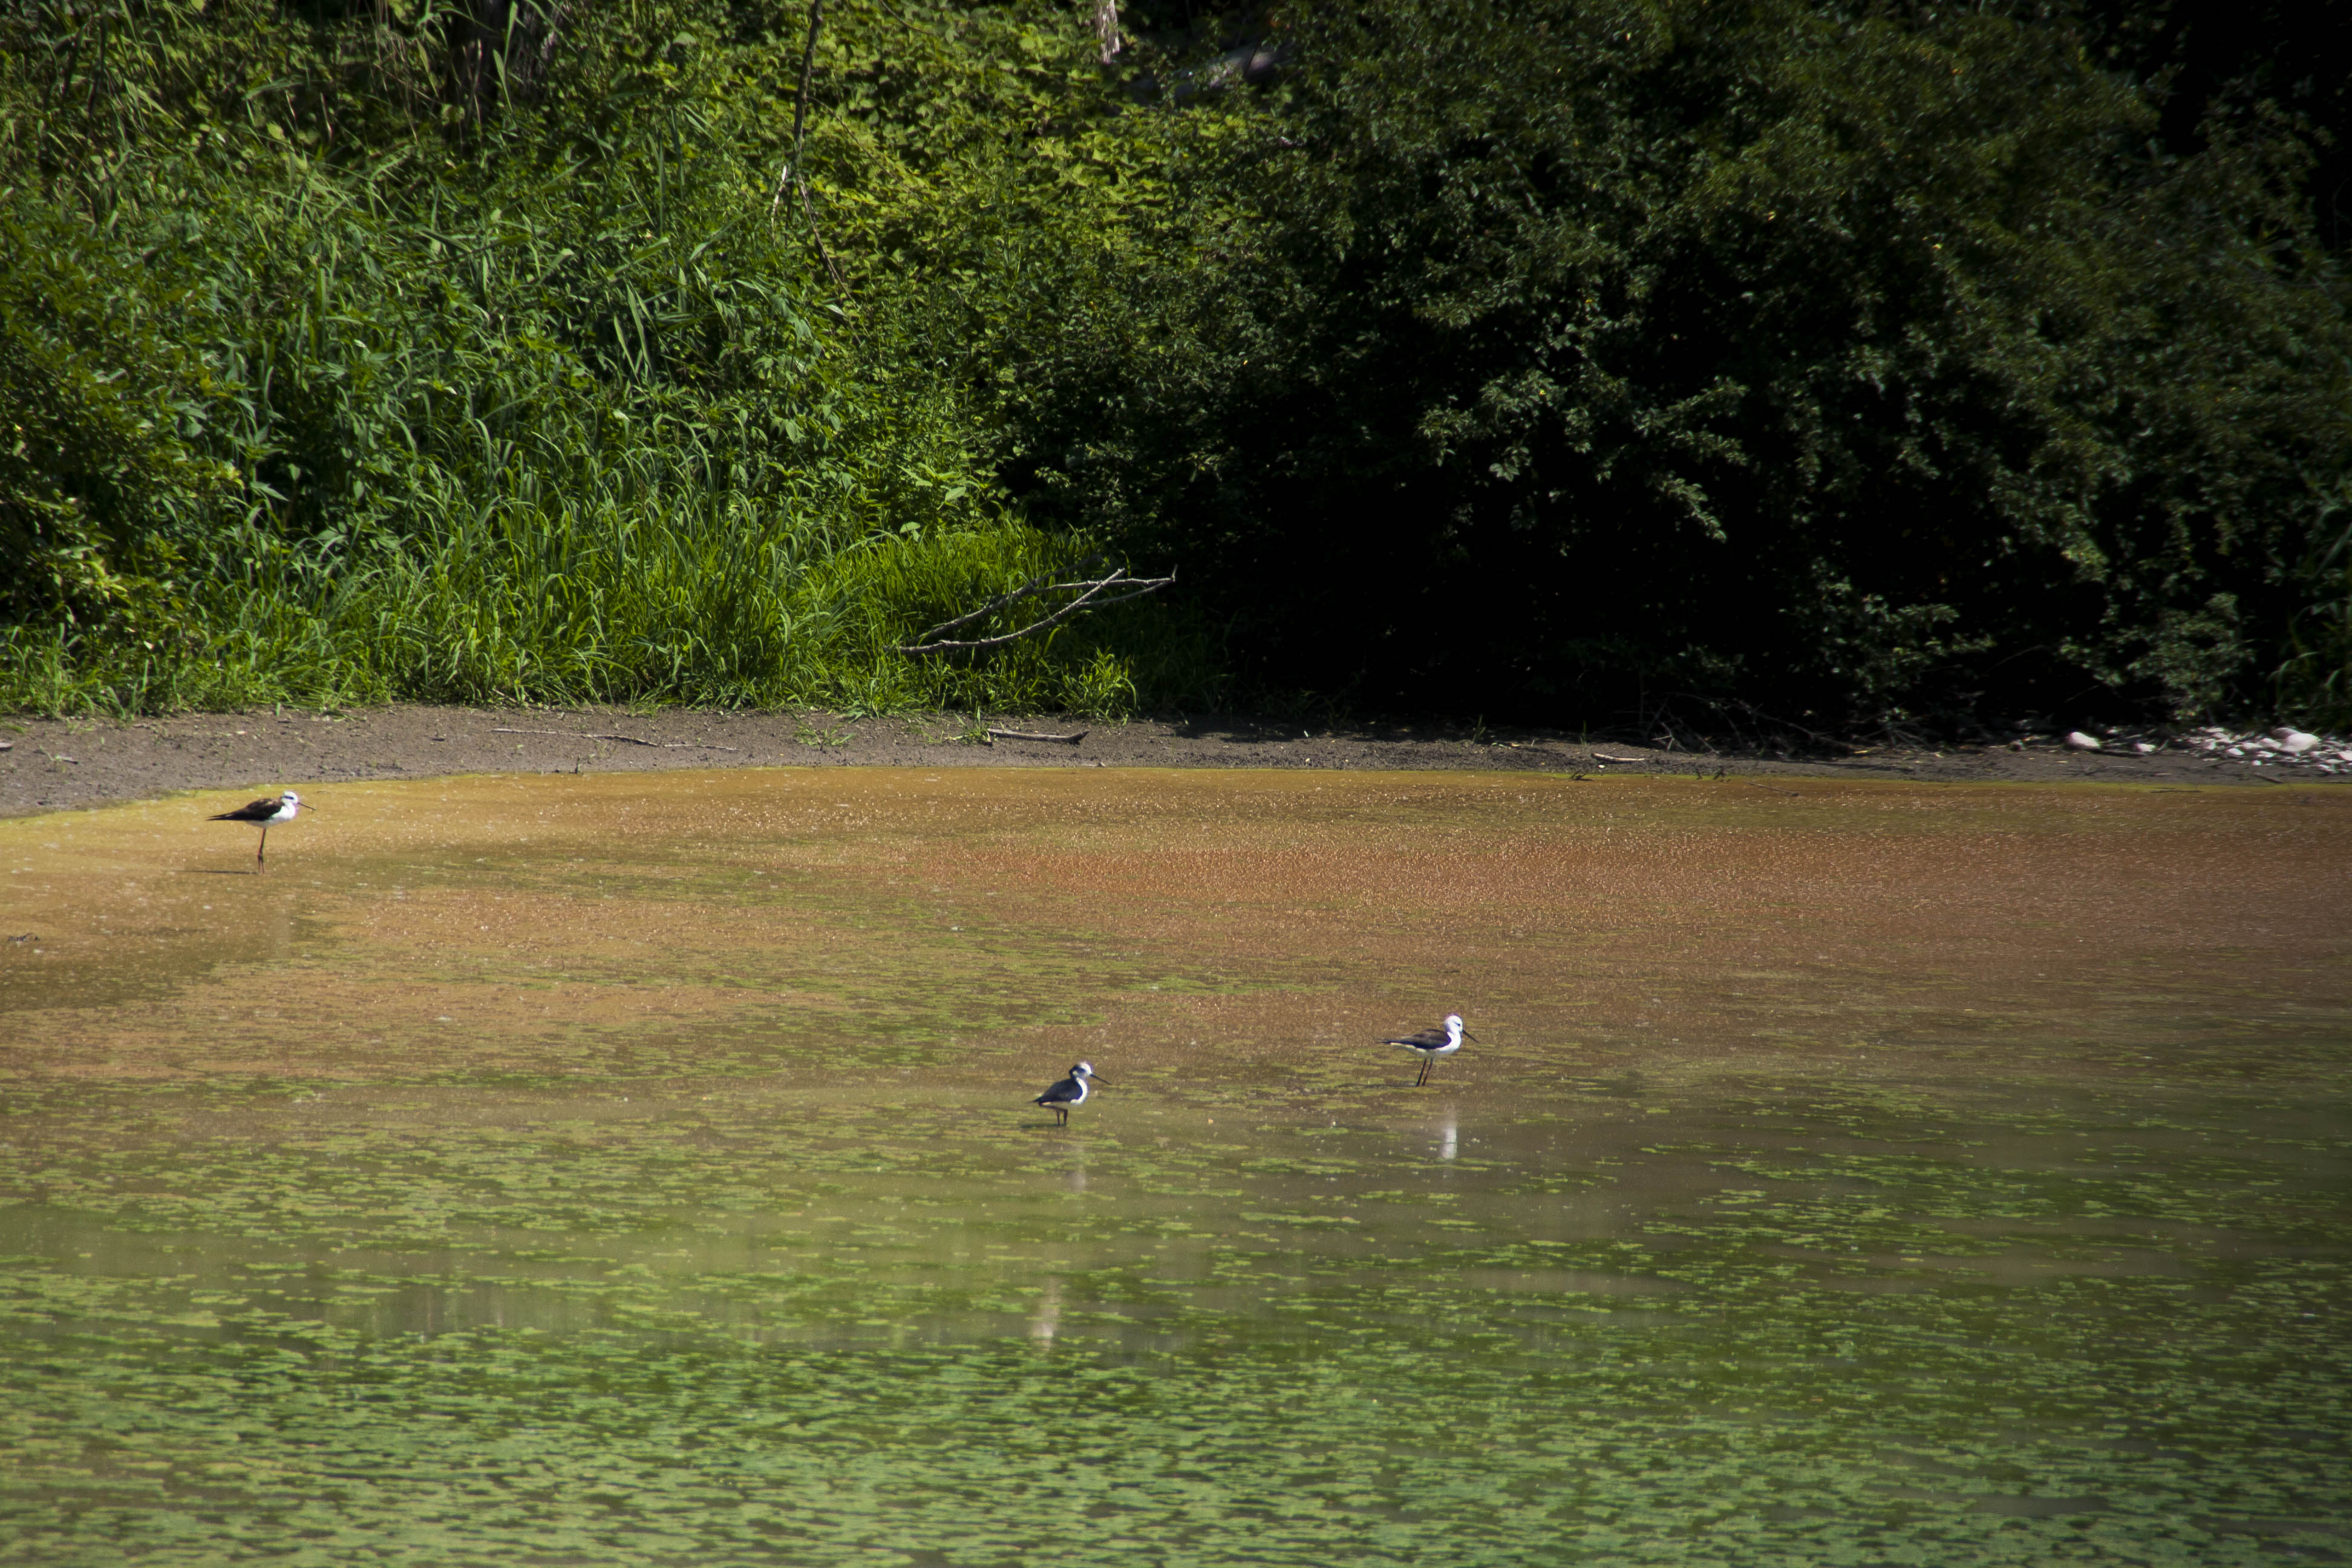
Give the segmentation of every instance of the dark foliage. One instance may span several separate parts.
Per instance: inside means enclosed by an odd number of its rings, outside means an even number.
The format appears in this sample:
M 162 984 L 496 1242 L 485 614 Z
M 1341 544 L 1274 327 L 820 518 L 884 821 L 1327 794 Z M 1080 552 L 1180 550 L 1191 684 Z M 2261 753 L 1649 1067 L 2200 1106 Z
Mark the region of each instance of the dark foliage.
M 1815 726 L 2262 703 L 2291 623 L 2331 592 L 2321 561 L 2350 452 L 2341 279 L 2311 237 L 2298 138 L 2210 121 L 2192 156 L 2150 148 L 2159 115 L 2134 84 L 2085 60 L 2075 26 L 1981 12 L 1859 14 L 1801 4 L 1413 3 L 1286 12 L 1286 83 L 1223 110 L 1236 129 L 1177 175 L 1205 226 L 998 351 L 1019 370 L 1003 408 L 1021 489 L 1073 522 L 1117 530 L 1180 560 L 1233 616 L 1259 675 L 1382 707 L 1436 707 L 1571 721 L 1617 721 L 1669 704 L 1721 717 L 1766 710 Z
M 2225 135 L 2258 122 L 2294 134 L 2309 145 L 2315 162 L 2308 185 L 2323 242 L 2340 256 L 2352 241 L 2352 6 L 2297 0 L 2089 0 L 2073 19 L 2099 63 L 2145 86 L 2158 106 L 2160 145 L 2178 157 L 2204 151 L 2216 129 Z

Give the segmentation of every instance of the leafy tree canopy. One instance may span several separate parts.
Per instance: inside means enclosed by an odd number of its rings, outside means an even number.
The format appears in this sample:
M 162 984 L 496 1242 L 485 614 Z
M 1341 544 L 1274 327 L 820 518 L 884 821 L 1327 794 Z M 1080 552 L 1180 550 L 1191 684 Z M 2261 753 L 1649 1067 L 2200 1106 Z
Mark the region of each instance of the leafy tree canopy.
M 1414 3 L 1286 12 L 1290 75 L 1173 166 L 1193 229 L 1155 237 L 1147 264 L 1062 278 L 1063 310 L 998 315 L 1008 462 L 1024 491 L 1068 520 L 1150 538 L 1206 579 L 1266 672 L 1370 701 L 1582 717 L 1672 698 L 1771 706 L 1835 725 L 1885 717 L 2258 700 L 2287 625 L 2345 587 L 2325 555 L 2342 522 L 2348 403 L 2341 276 L 2311 237 L 2299 141 L 2221 126 L 2189 157 L 2149 146 L 2158 115 L 2144 91 L 2086 57 L 2076 28 L 1999 13 L 1898 14 L 1792 3 Z

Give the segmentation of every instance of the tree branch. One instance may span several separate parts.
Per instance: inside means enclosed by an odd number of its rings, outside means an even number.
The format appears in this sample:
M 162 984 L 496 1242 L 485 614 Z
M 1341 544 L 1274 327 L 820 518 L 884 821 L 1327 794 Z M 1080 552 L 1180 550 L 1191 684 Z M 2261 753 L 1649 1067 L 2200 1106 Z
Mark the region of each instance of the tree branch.
M 808 223 L 812 241 L 820 258 L 846 305 L 848 290 L 845 280 L 823 240 L 803 167 L 805 125 L 813 78 L 814 56 L 821 27 L 824 0 L 811 0 L 809 24 L 796 92 L 791 159 L 782 173 L 771 204 L 772 220 L 776 214 L 788 184 L 796 190 Z
M 772 204 L 772 217 L 780 205 L 786 184 L 801 182 L 801 165 L 804 137 L 806 111 L 813 73 L 814 56 L 822 19 L 823 0 L 812 0 L 808 29 L 796 93 L 791 160 L 781 174 Z
M 896 651 L 911 654 L 984 648 L 1002 646 L 1052 627 L 1087 605 L 1107 590 L 1118 586 L 1128 590 L 1094 605 L 1099 609 L 1153 594 L 1176 581 L 1174 571 L 1160 578 L 1137 579 L 1129 576 L 1123 565 L 1099 579 L 1047 584 L 1034 579 L 1021 588 L 1003 595 L 976 609 L 925 630 L 913 643 L 894 645 Z M 1079 596 L 1045 617 L 1020 630 L 994 637 L 943 641 L 926 640 L 1028 598 L 1050 592 L 1083 590 Z M 1089 558 L 1089 564 L 1101 559 L 1099 554 Z
M 918 642 L 963 625 L 1026 598 L 1058 588 L 1076 588 L 1089 585 L 1086 583 L 1044 585 L 1034 576 L 1026 584 L 989 601 L 975 610 L 940 624 L 918 635 Z M 1098 552 L 1080 563 L 1080 570 L 1091 568 L 1103 560 L 1103 553 Z

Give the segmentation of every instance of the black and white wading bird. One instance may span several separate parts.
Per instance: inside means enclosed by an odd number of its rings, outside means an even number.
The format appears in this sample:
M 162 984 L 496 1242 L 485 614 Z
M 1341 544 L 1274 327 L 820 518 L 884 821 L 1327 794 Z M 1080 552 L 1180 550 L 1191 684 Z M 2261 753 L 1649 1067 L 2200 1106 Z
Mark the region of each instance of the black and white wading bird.
M 1069 1110 L 1084 1103 L 1088 1097 L 1090 1082 L 1097 1080 L 1090 1063 L 1081 1062 L 1072 1067 L 1067 1077 L 1055 1082 L 1032 1102 L 1055 1111 L 1058 1119 L 1056 1126 L 1067 1126 Z
M 1448 1015 L 1440 1028 L 1423 1031 L 1404 1037 L 1388 1038 L 1381 1043 L 1401 1047 L 1419 1057 L 1423 1064 L 1415 1087 L 1421 1087 L 1426 1083 L 1432 1067 L 1436 1059 L 1456 1053 L 1465 1037 L 1475 1040 L 1477 1037 L 1467 1032 L 1459 1015 Z
M 270 826 L 292 822 L 303 807 L 299 795 L 289 789 L 278 796 L 257 799 L 234 811 L 215 816 L 207 820 L 238 822 L 258 826 L 262 831 L 257 851 L 257 862 L 266 868 L 265 857 L 267 835 Z

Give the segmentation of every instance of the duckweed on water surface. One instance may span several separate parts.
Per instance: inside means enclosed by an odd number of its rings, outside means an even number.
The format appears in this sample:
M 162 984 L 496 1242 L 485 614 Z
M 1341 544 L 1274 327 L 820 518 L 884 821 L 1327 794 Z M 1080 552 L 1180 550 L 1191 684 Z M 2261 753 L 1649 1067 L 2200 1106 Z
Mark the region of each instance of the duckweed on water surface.
M 2003 857 L 2012 796 L 1953 807 L 1855 860 L 1790 852 L 1767 807 L 1454 781 L 1244 787 L 843 780 L 814 787 L 867 809 L 856 832 L 770 815 L 699 841 L 599 840 L 593 873 L 573 871 L 601 796 L 551 797 L 547 853 L 477 866 L 461 814 L 393 906 L 382 843 L 305 841 L 311 876 L 236 889 L 284 917 L 283 935 L 208 969 L 173 952 L 140 998 L 88 1002 L 47 980 L 0 1004 L 10 1052 L 0 1217 L 0 1537 L 12 1562 L 88 1563 L 2252 1564 L 2352 1558 L 2352 1161 L 2344 931 L 2291 889 L 2344 841 L 2270 806 L 2043 791 L 2097 873 L 2060 897 L 2032 874 L 2053 827 Z M 2163 867 L 2120 846 L 2168 835 L 2189 868 L 2231 855 L 2275 904 L 2174 920 Z M 1416 1095 L 1411 1062 L 1365 1043 L 1459 997 L 1488 1047 Z M 57 906 L 130 929 L 169 866 L 103 864 Z M 1083 1054 L 1112 1081 L 1057 1134 L 1020 1103 Z M 1433 834 L 1468 826 L 1517 853 L 1444 852 L 1449 885 L 1421 912 L 1388 896 L 1428 871 Z M 1888 870 L 1907 853 L 1973 868 L 1940 912 Z M 2006 938 L 2002 900 L 2082 940 Z M 540 919 L 472 920 L 522 886 Z M 1270 893 L 1256 874 L 1276 854 L 1302 868 Z

